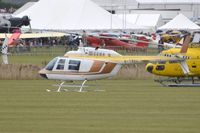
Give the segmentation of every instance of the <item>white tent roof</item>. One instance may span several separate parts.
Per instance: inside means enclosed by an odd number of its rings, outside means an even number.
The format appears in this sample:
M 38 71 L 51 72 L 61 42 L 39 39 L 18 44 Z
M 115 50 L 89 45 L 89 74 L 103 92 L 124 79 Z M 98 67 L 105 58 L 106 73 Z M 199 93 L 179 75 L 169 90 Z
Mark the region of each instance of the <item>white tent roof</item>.
M 31 20 L 31 25 L 33 29 L 64 30 L 80 30 L 84 29 L 85 30 L 106 29 L 123 29 L 123 23 L 119 18 L 115 17 L 116 16 L 111 17 L 112 15 L 108 12 L 102 8 L 97 5 L 93 2 L 89 0 L 41 0 L 23 12 L 17 15 L 17 17 L 21 17 L 25 15 L 29 16 Z M 126 27 L 131 27 L 131 24 L 126 23 Z
M 160 26 L 162 20 L 161 19 L 161 15 L 159 14 L 125 14 L 127 15 L 123 14 L 118 14 L 120 15 L 116 15 L 122 19 L 126 19 L 126 21 L 138 26 L 139 27 L 146 27 L 146 29 L 148 28 L 152 28 L 154 29 L 159 26 Z
M 131 24 L 135 24 L 138 17 L 138 14 L 115 14 L 116 16 L 123 20 L 125 20 L 126 18 L 127 22 L 133 23 Z
M 134 24 L 139 25 L 152 27 L 156 27 L 159 22 L 161 15 L 159 14 L 140 14 L 137 19 L 136 23 Z
M 163 4 L 178 3 L 185 4 L 192 3 L 196 3 L 200 4 L 200 1 L 198 0 L 135 0 L 139 3 L 148 4 L 158 3 L 156 4 L 160 3 L 158 4 Z
M 158 29 L 163 30 L 173 29 L 178 30 L 196 30 L 200 29 L 200 27 L 186 17 L 182 14 L 180 14 L 178 15 L 166 24 L 158 28 Z
M 28 2 L 14 12 L 13 14 L 16 15 L 24 11 L 35 4 L 37 2 Z

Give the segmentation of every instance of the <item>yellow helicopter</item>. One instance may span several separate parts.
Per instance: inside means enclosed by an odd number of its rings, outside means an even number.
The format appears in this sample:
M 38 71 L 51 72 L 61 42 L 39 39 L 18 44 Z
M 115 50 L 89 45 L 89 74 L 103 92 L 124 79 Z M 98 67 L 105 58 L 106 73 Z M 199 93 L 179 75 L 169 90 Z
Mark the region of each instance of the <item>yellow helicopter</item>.
M 182 59 L 180 60 L 167 60 L 169 61 L 164 60 L 156 62 L 148 63 L 146 66 L 146 70 L 151 73 L 160 76 L 166 76 L 170 78 L 163 80 L 154 80 L 156 81 L 164 85 L 165 85 L 164 82 L 167 81 L 172 81 L 176 83 L 177 84 L 167 85 L 168 86 L 200 86 L 200 84 L 195 84 L 195 80 L 196 76 L 199 80 L 200 74 L 200 53 L 199 40 L 200 34 L 196 34 L 196 37 L 195 35 L 191 44 L 191 40 L 190 36 L 188 36 L 186 37 L 183 45 L 182 48 L 175 48 L 175 47 L 168 50 L 163 51 L 159 54 L 162 56 L 171 57 L 175 57 L 178 59 Z M 185 80 L 185 79 L 193 81 L 192 82 L 192 84 L 180 84 L 181 82 Z M 189 46 L 190 43 L 190 47 Z
M 181 31 L 171 31 L 169 32 L 160 34 L 161 42 L 165 43 L 163 42 L 170 43 L 168 42 L 177 43 L 181 40 L 181 35 L 182 35 Z

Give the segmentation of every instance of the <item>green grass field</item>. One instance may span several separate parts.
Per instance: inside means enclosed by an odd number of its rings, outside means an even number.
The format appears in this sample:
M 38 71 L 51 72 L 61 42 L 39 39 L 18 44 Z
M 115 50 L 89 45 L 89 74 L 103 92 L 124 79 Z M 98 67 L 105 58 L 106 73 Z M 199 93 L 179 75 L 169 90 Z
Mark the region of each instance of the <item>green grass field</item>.
M 40 65 L 44 65 L 44 64 L 49 62 L 52 59 L 57 56 L 63 56 L 66 50 L 64 46 L 62 46 L 52 47 L 48 48 L 44 46 L 45 47 L 39 48 L 41 47 L 35 48 L 31 48 L 31 51 L 29 52 L 12 52 L 17 50 L 14 48 L 10 49 L 10 53 L 13 53 L 8 56 L 9 62 L 11 64 L 25 64 Z M 1 58 L 0 60 L 1 62 Z
M 101 89 L 106 91 L 99 92 L 91 91 L 82 93 L 74 92 L 63 92 L 59 93 L 55 92 L 47 92 L 46 89 L 56 89 L 51 85 L 59 83 L 55 81 L 39 80 L 0 80 L 0 133 L 200 133 L 200 88 L 174 88 L 162 87 L 151 80 L 104 80 L 98 81 L 98 84 L 102 84 Z M 54 57 L 58 55 L 63 55 L 64 51 L 54 53 L 49 49 L 45 49 L 43 48 L 32 54 L 18 55 L 9 56 L 9 62 L 12 64 L 29 64 L 43 66 Z M 92 90 L 96 87 L 89 87 L 88 90 Z
M 104 85 L 100 88 L 106 91 L 96 92 L 93 91 L 81 93 L 77 92 L 63 92 L 59 93 L 55 92 L 46 92 L 46 89 L 53 89 L 52 84 L 58 83 L 56 81 L 38 80 L 0 80 L 0 133 L 200 133 L 200 88 L 172 88 L 162 87 L 151 80 L 102 80 L 97 83 Z

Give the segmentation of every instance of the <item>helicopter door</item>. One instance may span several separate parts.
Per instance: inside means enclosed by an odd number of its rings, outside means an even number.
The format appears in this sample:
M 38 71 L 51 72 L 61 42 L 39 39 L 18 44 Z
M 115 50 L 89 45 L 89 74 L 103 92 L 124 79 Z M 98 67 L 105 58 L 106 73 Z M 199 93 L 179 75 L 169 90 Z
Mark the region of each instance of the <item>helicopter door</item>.
M 59 71 L 64 70 L 65 66 L 65 63 L 66 59 L 62 59 L 62 58 L 58 60 L 57 65 L 55 69 Z
M 79 71 L 80 67 L 80 65 L 81 61 L 77 60 L 69 60 L 68 66 L 68 70 L 70 70 Z

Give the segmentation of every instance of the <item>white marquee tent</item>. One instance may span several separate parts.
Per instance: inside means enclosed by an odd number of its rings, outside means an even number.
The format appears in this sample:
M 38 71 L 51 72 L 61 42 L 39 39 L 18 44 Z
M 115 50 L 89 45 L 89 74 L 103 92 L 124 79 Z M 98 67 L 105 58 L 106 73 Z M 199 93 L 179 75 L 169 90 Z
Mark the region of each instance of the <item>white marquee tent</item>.
M 189 4 L 194 3 L 192 4 L 199 3 L 200 3 L 200 1 L 198 0 L 135 0 L 139 3 L 149 4 L 147 3 L 156 4 L 160 3 L 165 4 L 169 4 L 176 3 L 185 4 Z
M 178 15 L 170 21 L 164 25 L 158 28 L 160 30 L 173 30 L 171 29 L 176 30 L 199 30 L 200 28 L 199 26 L 190 20 L 182 14 L 180 14 Z
M 135 26 L 128 23 L 124 26 L 122 21 L 118 18 L 115 16 L 113 16 L 108 12 L 102 8 L 97 5 L 93 2 L 89 0 L 40 0 L 32 6 L 26 10 L 15 16 L 20 17 L 21 17 L 25 15 L 29 16 L 31 20 L 31 25 L 33 29 L 54 30 L 90 30 L 111 29 L 123 29 L 124 27 L 130 28 L 134 28 Z
M 25 4 L 13 13 L 15 15 L 16 15 L 24 11 L 34 5 L 36 2 L 29 2 Z
M 159 14 L 139 14 L 138 19 L 137 17 L 137 22 L 135 23 L 136 25 L 147 26 L 154 28 L 155 28 L 162 25 L 163 23 L 161 17 L 161 15 Z
M 162 25 L 163 23 L 162 18 L 161 20 L 161 15 L 159 14 L 117 14 L 119 15 L 115 15 L 122 19 L 126 20 L 126 21 L 138 26 L 139 27 L 146 27 L 146 29 L 151 29 L 156 30 L 157 28 L 158 27 Z

